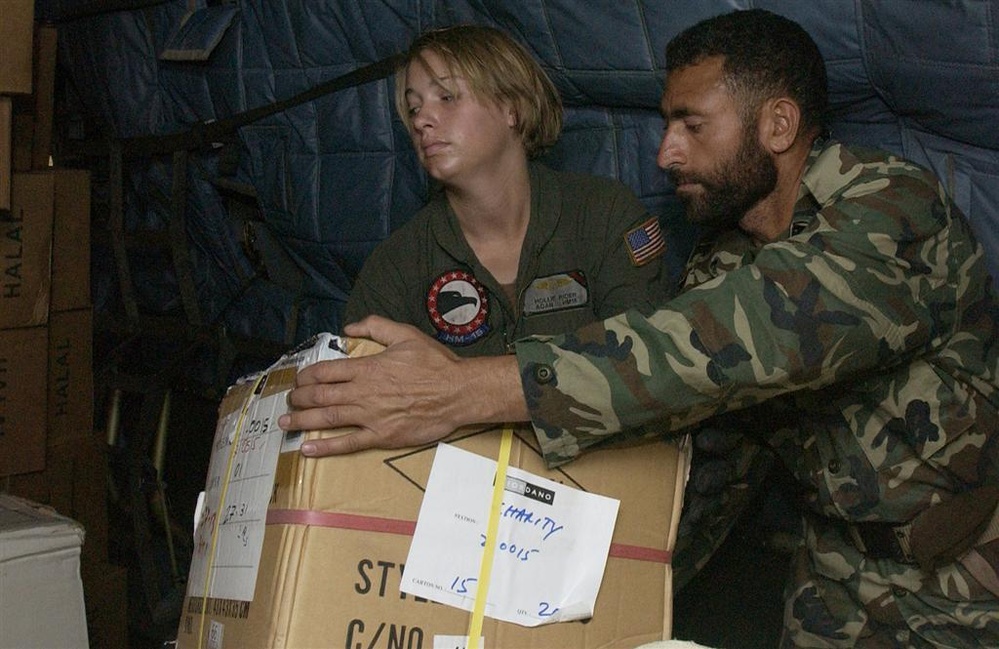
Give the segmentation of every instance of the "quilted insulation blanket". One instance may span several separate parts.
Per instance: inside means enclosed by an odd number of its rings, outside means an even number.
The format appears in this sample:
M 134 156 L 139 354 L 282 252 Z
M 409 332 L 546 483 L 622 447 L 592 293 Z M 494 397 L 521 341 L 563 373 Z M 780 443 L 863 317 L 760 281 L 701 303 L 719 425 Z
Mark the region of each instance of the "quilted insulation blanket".
M 73 2 L 38 2 L 37 12 L 60 12 L 60 57 L 69 74 L 81 115 L 107 125 L 111 138 L 124 143 L 122 215 L 126 231 L 166 230 L 179 224 L 187 239 L 183 254 L 130 254 L 128 296 L 109 250 L 94 247 L 94 302 L 98 317 L 121 317 L 127 299 L 149 314 L 183 310 L 197 326 L 288 345 L 321 330 L 337 331 L 352 279 L 373 247 L 415 212 L 426 199 L 427 185 L 393 105 L 391 76 L 376 71 L 355 83 L 239 122 L 225 133 L 199 138 L 210 126 L 303 94 L 402 51 L 418 32 L 433 27 L 472 21 L 502 27 L 524 43 L 554 79 L 567 107 L 564 135 L 544 159 L 550 166 L 616 177 L 628 184 L 660 219 L 668 235 L 670 272 L 678 273 L 695 234 L 684 222 L 669 184 L 654 162 L 663 123 L 658 113 L 665 43 L 680 30 L 702 18 L 736 8 L 762 7 L 793 17 L 813 34 L 828 62 L 834 135 L 843 141 L 878 145 L 934 168 L 972 222 L 999 271 L 999 3 L 983 0 L 955 0 L 946 3 L 821 0 L 640 0 L 592 2 L 575 0 L 266 0 L 137 2 L 137 9 L 72 14 Z M 175 152 L 136 152 L 128 143 L 187 132 L 182 166 Z M 178 173 L 184 178 L 183 192 L 176 192 Z

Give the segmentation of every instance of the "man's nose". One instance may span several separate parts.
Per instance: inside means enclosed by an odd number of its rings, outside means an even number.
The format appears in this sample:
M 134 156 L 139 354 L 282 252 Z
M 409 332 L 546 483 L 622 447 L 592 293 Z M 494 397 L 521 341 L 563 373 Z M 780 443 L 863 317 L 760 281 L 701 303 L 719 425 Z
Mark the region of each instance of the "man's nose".
M 665 170 L 672 166 L 682 162 L 682 154 L 678 139 L 668 128 L 664 130 L 657 157 L 657 163 L 660 168 Z

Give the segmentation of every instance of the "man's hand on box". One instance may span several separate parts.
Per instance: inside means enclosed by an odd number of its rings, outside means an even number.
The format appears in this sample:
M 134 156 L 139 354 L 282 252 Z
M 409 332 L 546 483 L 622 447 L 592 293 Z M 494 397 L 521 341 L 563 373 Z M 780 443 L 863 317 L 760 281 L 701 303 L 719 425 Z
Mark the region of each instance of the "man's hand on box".
M 344 333 L 350 336 L 371 338 L 387 346 L 386 350 L 374 355 L 318 362 L 300 371 L 296 380 L 296 386 L 289 394 L 290 413 L 280 418 L 279 425 L 286 430 L 313 430 L 358 427 L 342 435 L 303 443 L 302 452 L 307 455 L 320 456 L 347 453 L 373 448 L 394 448 L 432 442 L 450 433 L 455 426 L 448 421 L 443 402 L 449 399 L 450 387 L 444 377 L 449 376 L 458 357 L 413 327 L 378 318 L 344 328 Z
M 337 455 L 373 448 L 398 448 L 435 442 L 465 424 L 505 421 L 510 413 L 522 421 L 526 414 L 515 358 L 509 357 L 463 359 L 415 328 L 375 316 L 343 328 L 346 336 L 371 339 L 387 347 L 384 351 L 372 355 L 319 362 L 300 371 L 294 388 L 289 394 L 290 414 L 280 417 L 279 424 L 284 430 L 317 430 L 356 427 L 341 435 L 304 442 L 302 453 L 311 456 Z

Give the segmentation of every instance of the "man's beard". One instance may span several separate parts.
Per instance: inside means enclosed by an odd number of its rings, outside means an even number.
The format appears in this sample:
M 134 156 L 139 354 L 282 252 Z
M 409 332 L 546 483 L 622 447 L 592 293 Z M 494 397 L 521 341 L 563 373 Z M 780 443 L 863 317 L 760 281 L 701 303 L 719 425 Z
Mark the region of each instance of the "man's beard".
M 674 186 L 684 183 L 698 183 L 703 190 L 699 194 L 680 196 L 686 207 L 686 218 L 692 223 L 710 228 L 727 228 L 736 226 L 749 210 L 775 189 L 777 180 L 776 164 L 756 138 L 756 125 L 746 130 L 739 148 L 733 156 L 708 175 L 686 174 L 674 169 L 667 171 Z

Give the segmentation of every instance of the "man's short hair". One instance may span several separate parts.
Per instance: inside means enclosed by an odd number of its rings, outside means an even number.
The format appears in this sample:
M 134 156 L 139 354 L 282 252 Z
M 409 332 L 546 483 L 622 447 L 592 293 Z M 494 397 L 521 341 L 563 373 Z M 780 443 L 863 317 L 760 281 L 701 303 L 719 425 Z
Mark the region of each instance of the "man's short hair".
M 395 107 L 405 123 L 409 123 L 405 91 L 406 69 L 411 62 L 424 65 L 421 52 L 432 51 L 441 58 L 452 76 L 462 76 L 478 100 L 512 104 L 517 116 L 517 129 L 521 136 L 528 157 L 535 157 L 557 141 L 562 126 L 563 110 L 560 96 L 553 83 L 526 49 L 503 31 L 489 26 L 466 24 L 431 30 L 423 33 L 414 40 L 395 76 Z
M 828 103 L 827 76 L 824 60 L 814 40 L 799 24 L 787 18 L 762 9 L 750 9 L 723 14 L 702 21 L 686 29 L 671 40 L 666 47 L 666 75 L 714 56 L 724 56 L 723 72 L 726 85 L 732 94 L 740 103 L 744 122 L 755 122 L 755 112 L 764 101 L 781 96 L 791 97 L 801 107 L 802 131 L 824 130 L 827 117 Z

